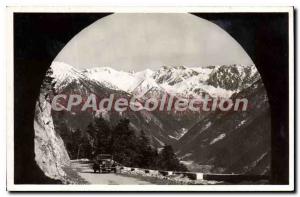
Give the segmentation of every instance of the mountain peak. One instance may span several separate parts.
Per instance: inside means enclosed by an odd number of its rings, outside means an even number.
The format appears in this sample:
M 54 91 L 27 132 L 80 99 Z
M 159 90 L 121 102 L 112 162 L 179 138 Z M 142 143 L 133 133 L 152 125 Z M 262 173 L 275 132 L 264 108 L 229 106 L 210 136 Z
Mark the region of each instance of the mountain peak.
M 75 68 L 70 65 L 66 63 L 62 62 L 52 62 L 51 67 L 50 65 L 51 69 L 52 67 L 53 73 L 63 73 L 68 72 L 73 69 Z
M 49 67 L 52 69 L 53 73 L 52 75 L 56 83 L 56 85 L 57 87 L 62 85 L 63 84 L 65 85 L 74 81 L 76 81 L 80 79 L 84 79 L 85 77 L 81 70 L 78 70 L 72 66 L 66 63 L 62 62 L 52 62 L 51 66 Z
M 68 64 L 61 62 L 53 62 L 51 66 L 54 78 L 59 82 L 65 84 L 77 80 L 90 80 L 99 84 L 109 84 L 111 89 L 121 90 L 130 93 L 136 93 L 133 91 L 137 90 L 141 92 L 148 91 L 171 92 L 181 95 L 188 96 L 198 96 L 203 93 L 207 93 L 213 97 L 221 97 L 228 98 L 234 93 L 238 92 L 252 84 L 254 82 L 260 77 L 254 65 L 218 65 L 206 67 L 192 67 L 178 66 L 174 67 L 166 66 L 162 66 L 159 70 L 155 71 L 148 69 L 133 73 L 116 70 L 110 67 L 98 67 L 82 70 L 78 70 Z
M 174 68 L 177 69 L 184 70 L 188 69 L 184 66 L 175 66 Z

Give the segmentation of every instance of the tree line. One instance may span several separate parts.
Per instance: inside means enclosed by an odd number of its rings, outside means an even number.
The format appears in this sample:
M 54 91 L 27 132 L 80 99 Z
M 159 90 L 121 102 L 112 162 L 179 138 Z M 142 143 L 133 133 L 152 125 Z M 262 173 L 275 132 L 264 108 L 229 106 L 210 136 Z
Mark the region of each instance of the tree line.
M 175 154 L 171 145 L 166 145 L 159 150 L 151 145 L 148 137 L 142 129 L 138 135 L 129 127 L 130 121 L 127 119 L 121 119 L 115 127 L 111 128 L 105 120 L 101 117 L 95 119 L 95 121 L 89 124 L 85 132 L 78 129 L 74 132 L 70 132 L 69 140 L 65 141 L 67 150 L 71 159 L 86 158 L 93 159 L 98 154 L 109 154 L 113 155 L 114 160 L 123 165 L 133 167 L 162 170 L 183 171 L 187 171 L 187 168 L 182 164 L 179 161 Z
M 175 154 L 171 145 L 165 145 L 159 152 L 155 147 L 151 146 L 149 138 L 146 135 L 144 131 L 140 131 L 140 135 L 137 135 L 129 126 L 130 121 L 127 119 L 121 119 L 115 127 L 111 128 L 103 118 L 100 117 L 95 119 L 92 123 L 90 123 L 85 131 L 78 129 L 73 132 L 69 129 L 67 125 L 60 123 L 56 129 L 60 135 L 62 137 L 69 155 L 71 159 L 86 158 L 93 159 L 98 154 L 102 154 L 104 153 L 113 155 L 114 160 L 126 166 L 162 170 L 183 171 L 187 171 L 187 168 L 182 164 L 179 161 Z M 54 90 L 55 83 L 52 76 L 53 71 L 50 67 L 47 72 L 43 83 L 41 87 L 41 93 L 46 93 L 45 97 L 49 98 L 49 92 L 55 95 L 55 88 Z

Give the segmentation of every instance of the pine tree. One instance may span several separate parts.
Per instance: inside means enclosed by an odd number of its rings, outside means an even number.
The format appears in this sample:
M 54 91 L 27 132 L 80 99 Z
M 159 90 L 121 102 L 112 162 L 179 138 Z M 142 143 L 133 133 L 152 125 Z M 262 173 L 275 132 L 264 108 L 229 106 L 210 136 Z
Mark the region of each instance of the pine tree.
M 94 156 L 95 156 L 95 155 L 97 152 L 98 141 L 97 140 L 97 134 L 94 124 L 91 122 L 88 126 L 86 132 L 90 137 L 90 142 L 89 142 L 91 146 L 91 155 Z
M 92 158 L 93 147 L 91 143 L 92 142 L 92 138 L 89 134 L 89 133 L 81 131 L 80 129 L 76 129 L 72 136 L 72 142 L 73 142 L 71 146 L 72 146 L 72 154 L 71 158 L 77 158 L 75 159 L 84 158 Z
M 98 154 L 109 153 L 111 152 L 110 148 L 111 130 L 107 123 L 106 122 L 102 117 L 95 119 L 95 127 L 97 142 L 97 152 Z
M 111 146 L 114 157 L 118 162 L 123 164 L 124 165 L 133 166 L 137 166 L 137 164 L 136 160 L 138 156 L 138 150 L 137 152 L 138 146 L 137 147 L 138 139 L 135 135 L 134 131 L 129 128 L 129 120 L 127 119 L 122 119 L 114 129 L 112 133 L 112 139 Z
M 159 156 L 158 164 L 160 169 L 165 170 L 182 171 L 187 171 L 186 167 L 180 163 L 175 154 L 173 150 L 172 146 L 168 145 L 165 145 Z
M 41 93 L 44 93 L 45 95 L 45 97 L 47 97 L 52 94 L 55 94 L 55 88 L 54 90 L 55 84 L 54 79 L 52 75 L 53 75 L 53 71 L 51 67 L 46 71 L 46 72 L 43 82 L 41 86 Z
M 139 167 L 148 168 L 152 168 L 152 169 L 156 168 L 156 162 L 157 158 L 156 155 L 156 151 L 155 149 L 151 147 L 149 138 L 148 138 L 143 130 L 141 130 L 141 134 L 139 139 L 138 148 L 138 156 L 137 163 Z
M 81 145 L 82 141 L 82 133 L 80 129 L 76 129 L 73 135 L 73 146 L 74 154 L 74 158 L 78 159 L 80 155 L 81 146 L 83 145 Z
M 149 138 L 148 138 L 143 130 L 141 130 L 140 134 L 141 132 L 140 139 L 141 143 L 145 145 L 146 146 L 150 146 L 150 142 Z
M 76 157 L 86 157 L 90 158 L 96 155 L 105 153 L 114 155 L 114 160 L 126 166 L 146 168 L 152 169 L 165 170 L 185 171 L 187 170 L 184 165 L 180 164 L 173 150 L 172 146 L 168 145 L 164 147 L 162 151 L 158 153 L 156 148 L 151 146 L 149 138 L 142 129 L 139 136 L 130 128 L 130 121 L 127 119 L 121 119 L 117 125 L 112 130 L 108 125 L 106 121 L 101 117 L 96 119 L 94 123 L 90 123 L 87 128 L 86 132 L 81 132 L 80 130 L 76 130 L 73 136 L 74 138 L 74 145 L 76 148 Z

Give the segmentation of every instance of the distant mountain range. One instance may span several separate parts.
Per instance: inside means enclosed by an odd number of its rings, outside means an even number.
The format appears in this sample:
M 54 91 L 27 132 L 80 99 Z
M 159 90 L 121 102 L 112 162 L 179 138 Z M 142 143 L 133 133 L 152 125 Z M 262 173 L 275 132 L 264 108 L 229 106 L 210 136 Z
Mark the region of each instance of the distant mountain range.
M 254 65 L 226 65 L 202 67 L 186 67 L 182 66 L 176 67 L 169 67 L 163 66 L 160 70 L 154 71 L 147 69 L 136 73 L 132 72 L 117 71 L 109 67 L 99 67 L 83 70 L 79 70 L 67 64 L 59 62 L 53 62 L 51 66 L 53 70 L 53 75 L 56 81 L 56 88 L 61 89 L 70 83 L 88 81 L 99 84 L 111 89 L 123 91 L 129 94 L 137 95 L 149 92 L 157 91 L 158 92 L 166 92 L 172 94 L 184 96 L 199 96 L 200 93 L 206 93 L 213 97 L 229 98 L 234 93 L 236 93 L 248 87 L 260 78 L 259 74 Z
M 254 65 L 222 65 L 203 67 L 162 67 L 158 70 L 154 71 L 148 69 L 138 72 L 117 71 L 109 67 L 102 67 L 80 70 L 61 62 L 53 62 L 52 67 L 56 93 L 88 95 L 92 93 L 108 97 L 112 93 L 120 97 L 129 98 L 134 95 L 142 98 L 159 97 L 165 93 L 171 94 L 183 97 L 195 97 L 207 95 L 212 98 L 231 98 L 244 97 L 249 99 L 250 108 L 245 112 L 201 112 L 182 113 L 159 111 L 150 112 L 143 110 L 137 112 L 131 111 L 120 112 L 110 111 L 84 112 L 80 111 L 68 112 L 60 112 L 52 111 L 54 125 L 57 132 L 63 136 L 67 132 L 77 129 L 85 130 L 88 124 L 101 114 L 113 127 L 122 118 L 129 118 L 131 128 L 135 130 L 137 134 L 142 130 L 148 135 L 153 146 L 159 148 L 166 144 L 172 144 L 176 150 L 177 154 L 190 169 L 195 171 L 204 170 L 222 173 L 240 172 L 245 173 L 268 173 L 270 162 L 269 156 L 270 150 L 270 119 L 268 102 L 265 90 L 259 74 Z

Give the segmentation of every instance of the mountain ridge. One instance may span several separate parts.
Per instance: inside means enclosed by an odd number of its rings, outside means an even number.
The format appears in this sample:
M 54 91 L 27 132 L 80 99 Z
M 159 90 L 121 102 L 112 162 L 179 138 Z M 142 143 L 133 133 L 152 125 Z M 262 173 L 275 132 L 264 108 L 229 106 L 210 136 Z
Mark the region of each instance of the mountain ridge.
M 53 62 L 51 66 L 53 70 L 53 77 L 56 79 L 57 87 L 65 83 L 69 83 L 73 80 L 90 80 L 116 90 L 121 90 L 130 94 L 137 96 L 154 89 L 159 92 L 168 92 L 166 93 L 187 97 L 192 96 L 197 97 L 202 95 L 200 94 L 208 94 L 212 97 L 229 98 L 232 94 L 236 93 L 249 86 L 260 78 L 258 73 L 254 65 L 247 66 L 245 65 L 229 65 L 200 67 L 187 67 L 183 66 L 171 67 L 164 66 L 155 72 L 149 69 L 137 72 L 116 71 L 115 69 L 108 67 L 96 67 L 88 69 L 80 70 L 61 62 Z M 224 74 L 229 78 L 234 78 L 235 80 L 223 82 Z M 248 83 L 241 83 L 241 81 L 245 81 L 246 78 Z
M 207 95 L 211 98 L 233 98 L 244 97 L 250 99 L 255 108 L 255 113 L 236 113 L 237 115 L 224 115 L 228 113 L 210 112 L 181 113 L 171 112 L 142 110 L 138 112 L 126 111 L 121 113 L 113 111 L 89 112 L 52 112 L 53 119 L 56 130 L 62 135 L 66 132 L 63 128 L 73 131 L 77 129 L 85 130 L 88 124 L 100 115 L 113 127 L 123 118 L 129 118 L 130 126 L 138 136 L 142 129 L 149 138 L 152 145 L 158 148 L 170 144 L 174 146 L 178 156 L 189 166 L 190 170 L 206 170 L 219 173 L 241 173 L 268 172 L 269 159 L 268 141 L 265 141 L 265 146 L 260 145 L 262 153 L 256 154 L 251 151 L 248 146 L 241 146 L 241 150 L 248 150 L 252 160 L 247 160 L 240 157 L 228 156 L 235 159 L 235 162 L 229 161 L 230 165 L 222 162 L 222 154 L 226 155 L 226 145 L 234 149 L 230 139 L 239 139 L 243 136 L 250 136 L 249 146 L 253 148 L 254 136 L 267 140 L 268 125 L 269 121 L 267 99 L 265 89 L 258 73 L 254 65 L 248 66 L 227 65 L 190 68 L 184 66 L 176 67 L 162 67 L 158 71 L 147 70 L 136 72 L 117 71 L 109 67 L 102 67 L 80 70 L 68 65 L 64 68 L 60 68 L 65 63 L 55 63 L 52 66 L 56 92 L 63 94 L 79 94 L 83 96 L 93 94 L 109 97 L 110 94 L 114 94 L 118 97 L 127 98 L 134 96 L 140 96 L 141 100 L 154 97 L 158 98 L 166 92 L 185 98 Z M 245 125 L 258 131 L 252 136 L 244 132 L 240 128 Z M 247 121 L 241 116 L 247 116 L 253 119 L 253 123 Z M 239 131 L 235 136 L 227 132 L 234 130 Z M 220 131 L 221 127 L 227 128 L 225 133 Z M 263 129 L 259 129 L 256 125 L 265 125 Z M 263 112 L 256 106 L 264 106 Z M 210 154 L 202 153 L 206 149 Z M 262 124 L 259 120 L 265 120 Z M 257 165 L 261 166 L 258 170 Z

